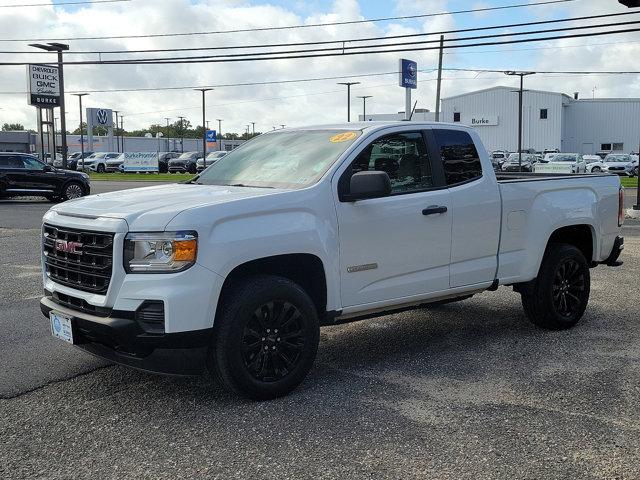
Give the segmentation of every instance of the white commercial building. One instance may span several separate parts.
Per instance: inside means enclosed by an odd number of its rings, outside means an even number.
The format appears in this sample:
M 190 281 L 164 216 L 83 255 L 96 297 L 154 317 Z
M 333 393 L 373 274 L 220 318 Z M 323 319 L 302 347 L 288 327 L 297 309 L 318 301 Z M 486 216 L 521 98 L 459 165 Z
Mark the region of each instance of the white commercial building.
M 384 121 L 405 120 L 405 113 L 406 112 L 402 111 L 394 114 L 367 114 L 365 118 L 361 113 L 358 117 L 359 121 Z M 412 116 L 412 121 L 434 121 L 435 117 L 435 113 L 423 108 L 416 108 Z
M 615 151 L 626 152 L 637 151 L 640 138 L 640 98 L 580 99 L 561 93 L 533 90 L 525 90 L 523 95 L 522 149 L 534 149 L 538 151 L 558 149 L 563 152 L 576 152 L 586 154 L 593 154 L 600 151 Z M 466 124 L 475 127 L 488 150 L 499 150 L 516 151 L 518 143 L 518 90 L 512 87 L 499 86 L 442 99 L 441 121 Z

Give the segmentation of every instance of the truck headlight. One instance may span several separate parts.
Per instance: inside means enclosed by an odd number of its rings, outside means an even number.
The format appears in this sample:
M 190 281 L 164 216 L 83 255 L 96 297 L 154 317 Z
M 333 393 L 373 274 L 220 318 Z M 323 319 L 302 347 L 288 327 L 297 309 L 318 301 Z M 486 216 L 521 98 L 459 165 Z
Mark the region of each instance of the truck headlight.
M 127 273 L 171 273 L 185 270 L 195 263 L 197 254 L 197 231 L 181 231 L 177 232 L 130 233 L 125 237 L 124 248 L 124 268 Z

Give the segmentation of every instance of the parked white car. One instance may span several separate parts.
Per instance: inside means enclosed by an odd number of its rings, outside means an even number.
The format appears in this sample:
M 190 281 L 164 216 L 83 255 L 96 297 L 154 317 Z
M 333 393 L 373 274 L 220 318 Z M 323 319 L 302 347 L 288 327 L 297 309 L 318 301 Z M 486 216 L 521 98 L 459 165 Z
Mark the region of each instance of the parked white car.
M 570 173 L 586 173 L 586 163 L 583 158 L 582 154 L 576 153 L 555 153 L 549 162 L 546 163 L 549 165 L 560 165 L 570 167 L 571 171 Z
M 110 159 L 114 159 L 122 154 L 115 152 L 96 152 L 83 160 L 79 160 L 76 169 L 79 170 L 88 170 L 100 173 L 106 172 L 106 161 Z
M 545 153 L 543 159 L 540 161 L 543 163 L 547 163 L 551 161 L 559 153 L 555 152 L 551 152 L 553 153 Z
M 107 159 L 105 163 L 105 171 L 113 173 L 114 172 L 119 172 L 124 170 L 123 166 L 126 154 L 122 153 L 117 156 L 118 157 Z
M 502 170 L 508 172 L 515 172 L 519 171 L 520 164 L 519 163 L 519 153 L 511 153 L 507 159 L 502 165 Z M 530 172 L 533 170 L 533 166 L 538 160 L 535 154 L 525 153 L 521 154 L 522 159 L 521 161 L 522 171 L 526 172 Z
M 638 155 L 620 154 L 608 154 L 603 161 L 603 171 L 606 172 L 623 176 L 634 176 L 638 174 Z
M 428 122 L 364 122 L 277 130 L 260 135 L 240 146 L 188 182 L 103 193 L 56 205 L 44 215 L 42 231 L 43 296 L 40 305 L 54 336 L 110 361 L 160 373 L 209 374 L 232 392 L 260 400 L 286 395 L 300 384 L 311 369 L 318 349 L 321 327 L 424 306 L 432 302 L 460 300 L 504 284 L 521 294 L 524 312 L 535 325 L 552 330 L 568 329 L 578 323 L 587 308 L 590 290 L 590 268 L 600 264 L 616 266 L 623 247 L 624 196 L 618 177 L 496 173 L 475 129 L 459 125 Z
M 604 165 L 602 158 L 598 155 L 583 155 L 583 159 L 585 160 L 587 173 L 600 173 L 603 171 Z
M 216 162 L 227 154 L 229 152 L 223 151 L 213 151 L 208 153 L 206 157 L 206 167 L 208 167 Z M 196 168 L 198 173 L 202 172 L 205 168 L 205 164 L 204 159 L 201 157 L 197 159 Z

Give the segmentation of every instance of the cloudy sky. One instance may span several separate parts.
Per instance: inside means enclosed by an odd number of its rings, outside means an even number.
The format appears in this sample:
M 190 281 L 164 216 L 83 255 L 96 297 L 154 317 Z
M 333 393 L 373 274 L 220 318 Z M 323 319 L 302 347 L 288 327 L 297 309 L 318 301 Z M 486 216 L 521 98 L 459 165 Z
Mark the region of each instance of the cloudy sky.
M 97 51 L 250 45 L 337 40 L 437 31 L 625 11 L 616 0 L 576 0 L 541 6 L 355 24 L 279 30 L 153 38 L 111 38 L 99 40 L 77 40 L 73 38 L 213 31 L 323 23 L 434 13 L 537 2 L 542 0 L 340 0 L 336 1 L 134 0 L 97 4 L 68 5 L 72 0 L 0 0 L 0 62 L 52 62 L 53 54 L 3 52 L 29 52 L 29 40 L 69 38 L 70 51 Z M 83 104 L 88 107 L 107 107 L 125 112 L 125 129 L 141 128 L 183 115 L 194 124 L 201 124 L 200 93 L 190 89 L 128 92 L 121 89 L 204 86 L 354 75 L 353 95 L 373 95 L 367 102 L 368 113 L 391 113 L 404 109 L 404 94 L 394 74 L 377 75 L 396 71 L 400 56 L 418 61 L 419 89 L 413 93 L 419 108 L 435 109 L 436 51 L 424 51 L 307 59 L 177 65 L 70 65 L 65 68 L 66 91 L 90 91 Z M 344 121 L 346 117 L 345 89 L 332 80 L 252 86 L 220 86 L 207 94 L 207 120 L 223 119 L 222 131 L 243 131 L 247 123 L 256 121 L 256 131 L 264 131 L 283 124 L 290 126 Z M 450 50 L 444 55 L 444 67 L 509 70 L 568 71 L 638 70 L 640 32 L 622 34 Z M 640 75 L 559 75 L 539 74 L 526 79 L 527 87 L 600 97 L 640 97 Z M 35 128 L 35 109 L 26 104 L 26 73 L 23 65 L 0 66 L 0 123 L 17 122 Z M 500 73 L 446 72 L 443 76 L 443 97 L 497 85 L 516 85 L 516 79 Z M 67 123 L 72 130 L 78 121 L 77 98 L 67 94 Z M 66 54 L 69 61 L 123 58 L 125 54 Z M 210 52 L 132 53 L 126 58 L 205 55 Z M 640 20 L 640 14 L 622 17 L 578 22 L 582 25 Z M 361 112 L 362 101 L 353 97 L 352 114 Z M 49 5 L 11 7 L 17 4 L 45 4 Z M 522 27 L 501 32 L 523 31 Z

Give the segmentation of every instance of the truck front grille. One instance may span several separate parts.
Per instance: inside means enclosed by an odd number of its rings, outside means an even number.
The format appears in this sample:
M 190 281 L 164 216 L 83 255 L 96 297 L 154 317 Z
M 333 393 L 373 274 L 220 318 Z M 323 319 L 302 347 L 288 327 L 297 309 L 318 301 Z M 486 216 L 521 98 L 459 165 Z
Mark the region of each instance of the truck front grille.
M 46 274 L 54 282 L 79 290 L 94 293 L 105 294 L 108 289 L 112 273 L 113 249 L 113 233 L 98 232 L 73 229 L 45 224 L 43 228 L 43 248 Z

